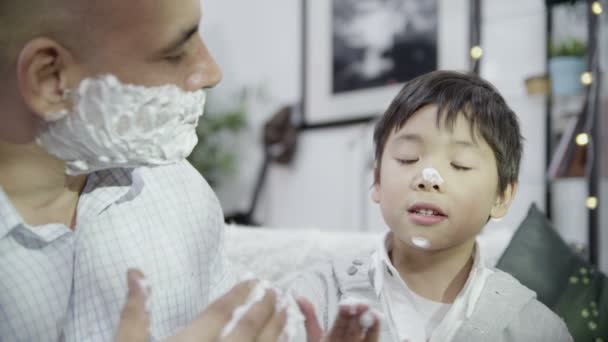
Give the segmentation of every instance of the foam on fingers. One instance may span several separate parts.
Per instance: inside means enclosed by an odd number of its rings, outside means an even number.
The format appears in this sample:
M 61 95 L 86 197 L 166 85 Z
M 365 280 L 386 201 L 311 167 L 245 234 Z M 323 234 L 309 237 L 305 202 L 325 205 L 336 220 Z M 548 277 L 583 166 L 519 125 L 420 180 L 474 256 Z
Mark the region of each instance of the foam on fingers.
M 274 313 L 277 313 L 286 308 L 287 318 L 281 337 L 281 341 L 290 341 L 295 337 L 299 324 L 304 321 L 304 317 L 299 310 L 298 306 L 293 297 L 288 291 L 283 291 L 272 286 L 270 282 L 263 280 L 257 283 L 246 299 L 245 303 L 235 309 L 229 322 L 222 330 L 220 337 L 224 338 L 230 334 L 236 327 L 241 319 L 251 308 L 254 305 L 263 299 L 267 291 L 273 291 L 276 296 L 276 300 Z M 249 280 L 254 278 L 252 274 L 248 274 L 242 278 Z

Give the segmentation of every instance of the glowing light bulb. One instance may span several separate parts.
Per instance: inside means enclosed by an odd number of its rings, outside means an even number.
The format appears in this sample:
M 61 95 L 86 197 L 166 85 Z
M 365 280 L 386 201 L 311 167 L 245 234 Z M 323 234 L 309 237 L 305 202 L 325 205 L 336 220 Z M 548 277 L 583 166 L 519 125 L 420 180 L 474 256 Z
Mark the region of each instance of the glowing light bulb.
M 581 74 L 581 78 L 580 79 L 582 84 L 585 85 L 589 85 L 593 82 L 593 78 L 591 73 L 589 72 L 585 72 Z
M 575 140 L 577 145 L 582 146 L 586 146 L 589 142 L 589 135 L 586 133 L 581 133 L 577 135 Z
M 479 46 L 473 46 L 470 50 L 470 54 L 473 59 L 480 59 L 483 54 L 483 51 L 481 47 Z
M 598 1 L 594 1 L 591 6 L 592 11 L 595 15 L 599 15 L 602 13 L 603 9 L 601 3 Z
M 596 209 L 598 204 L 598 201 L 597 197 L 591 196 L 587 198 L 586 203 L 587 208 L 592 209 L 592 210 Z

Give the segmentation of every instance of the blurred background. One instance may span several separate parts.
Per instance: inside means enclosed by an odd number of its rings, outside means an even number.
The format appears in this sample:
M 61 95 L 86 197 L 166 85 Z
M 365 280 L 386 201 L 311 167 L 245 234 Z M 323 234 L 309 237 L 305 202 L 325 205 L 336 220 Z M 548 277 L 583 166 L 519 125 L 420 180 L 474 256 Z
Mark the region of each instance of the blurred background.
M 369 199 L 373 161 L 372 133 L 374 120 L 383 112 L 404 81 L 434 69 L 448 69 L 476 72 L 494 84 L 519 116 L 526 142 L 517 197 L 509 214 L 503 220 L 489 223 L 488 229 L 502 230 L 506 245 L 534 202 L 553 223 L 557 232 L 579 254 L 608 271 L 608 82 L 605 71 L 608 64 L 608 4 L 604 1 L 480 0 L 202 0 L 203 14 L 202 35 L 225 74 L 222 83 L 210 92 L 207 110 L 199 128 L 200 142 L 190 159 L 216 190 L 228 221 L 254 226 L 287 229 L 316 229 L 325 231 L 380 232 L 386 229 L 377 206 Z

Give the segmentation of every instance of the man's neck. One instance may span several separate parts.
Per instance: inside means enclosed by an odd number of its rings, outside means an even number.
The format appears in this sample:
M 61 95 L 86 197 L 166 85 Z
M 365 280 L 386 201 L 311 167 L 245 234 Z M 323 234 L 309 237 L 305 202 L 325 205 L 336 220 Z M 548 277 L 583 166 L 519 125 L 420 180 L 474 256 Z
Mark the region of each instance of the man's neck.
M 427 251 L 415 248 L 398 242 L 394 239 L 390 255 L 391 261 L 411 290 L 423 297 L 437 302 L 452 303 L 463 288 L 467 280 L 473 265 L 475 243 L 474 239 L 449 249 L 438 251 Z
M 31 225 L 36 226 L 51 223 L 62 223 L 72 228 L 75 223 L 75 212 L 80 192 L 84 186 L 87 176 L 69 177 L 65 175 L 63 162 L 51 156 L 39 146 L 35 144 L 17 145 L 4 142 L 0 140 L 0 185 L 25 222 Z

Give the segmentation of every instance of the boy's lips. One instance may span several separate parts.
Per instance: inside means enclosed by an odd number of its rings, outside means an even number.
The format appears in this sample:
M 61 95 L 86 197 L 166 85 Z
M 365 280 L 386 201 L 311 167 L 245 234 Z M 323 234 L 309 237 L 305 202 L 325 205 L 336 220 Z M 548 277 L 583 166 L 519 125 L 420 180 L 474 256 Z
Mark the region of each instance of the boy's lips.
M 443 210 L 437 206 L 429 203 L 418 202 L 410 206 L 407 211 L 408 211 L 410 219 L 416 224 L 421 225 L 433 225 L 441 222 L 445 220 L 447 216 Z

